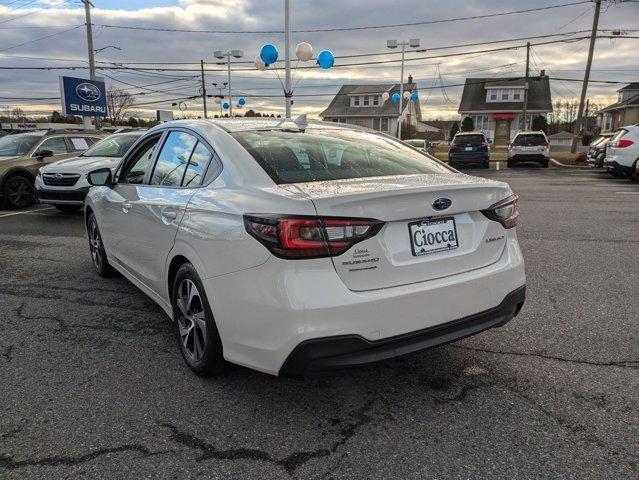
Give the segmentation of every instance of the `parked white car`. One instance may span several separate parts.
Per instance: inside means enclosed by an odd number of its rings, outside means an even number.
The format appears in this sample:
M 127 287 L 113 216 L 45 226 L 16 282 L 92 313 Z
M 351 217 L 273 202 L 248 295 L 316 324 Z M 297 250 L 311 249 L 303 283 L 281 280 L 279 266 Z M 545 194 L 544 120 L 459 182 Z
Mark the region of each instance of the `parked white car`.
M 516 163 L 525 162 L 533 162 L 540 163 L 542 167 L 546 168 L 549 166 L 550 154 L 550 147 L 548 139 L 543 131 L 525 131 L 517 133 L 509 145 L 508 152 L 507 166 L 511 169 Z
M 114 171 L 124 154 L 143 133 L 142 131 L 131 132 L 111 135 L 95 144 L 83 153 L 76 157 L 52 163 L 41 167 L 35 181 L 37 203 L 49 204 L 64 212 L 72 212 L 81 209 L 90 186 L 86 177 L 89 172 L 102 167 L 109 167 Z
M 517 198 L 506 183 L 461 174 L 387 135 L 341 124 L 270 119 L 223 119 L 172 121 L 150 129 L 128 152 L 114 176 L 108 167 L 88 174 L 93 187 L 86 198 L 85 213 L 91 254 L 96 272 L 107 276 L 114 267 L 160 305 L 173 320 L 180 348 L 188 367 L 202 375 L 219 372 L 228 361 L 272 374 L 301 377 L 385 359 L 448 343 L 509 322 L 520 311 L 525 299 L 524 261 L 514 228 L 518 221 Z
M 624 176 L 634 181 L 639 181 L 639 176 L 637 172 L 639 160 L 639 124 L 622 127 L 617 131 L 607 145 L 606 156 L 604 164 L 613 175 L 618 176 Z

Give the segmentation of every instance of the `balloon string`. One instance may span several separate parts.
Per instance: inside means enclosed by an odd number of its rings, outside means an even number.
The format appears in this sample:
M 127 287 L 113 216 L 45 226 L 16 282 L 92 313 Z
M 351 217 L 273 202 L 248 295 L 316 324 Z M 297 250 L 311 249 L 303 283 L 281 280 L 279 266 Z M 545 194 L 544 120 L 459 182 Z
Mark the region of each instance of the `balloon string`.
M 284 84 L 281 79 L 280 75 L 278 74 L 277 69 L 273 69 L 272 71 L 274 72 L 280 83 L 282 87 L 284 93 L 286 93 L 286 90 Z

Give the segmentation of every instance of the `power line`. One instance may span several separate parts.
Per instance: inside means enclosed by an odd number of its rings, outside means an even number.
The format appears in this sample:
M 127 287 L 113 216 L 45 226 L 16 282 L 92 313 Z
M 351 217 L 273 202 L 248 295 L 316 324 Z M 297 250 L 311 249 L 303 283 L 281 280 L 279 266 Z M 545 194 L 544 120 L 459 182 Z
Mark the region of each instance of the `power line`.
M 55 4 L 49 5 L 46 7 L 41 8 L 28 13 L 23 14 L 6 20 L 0 22 L 0 24 L 8 23 L 9 22 L 17 19 L 26 17 L 40 12 L 44 10 L 46 10 L 69 3 L 70 0 L 64 0 L 60 2 Z
M 589 3 L 589 0 L 582 0 L 580 1 L 534 8 L 463 17 L 395 24 L 375 25 L 348 27 L 301 29 L 291 30 L 295 33 L 314 33 L 379 29 L 403 27 L 426 25 L 491 18 L 496 17 L 542 11 Z M 160 27 L 147 27 L 119 25 L 99 24 L 100 27 L 107 28 L 163 32 L 192 33 L 223 34 L 281 34 L 285 32 L 281 30 L 207 30 L 185 29 L 176 29 Z
M 84 23 L 67 29 L 62 31 L 57 32 L 44 36 L 31 40 L 15 45 L 8 47 L 0 49 L 0 52 L 2 52 L 16 48 L 33 43 L 49 38 L 62 34 L 72 31 L 84 26 Z

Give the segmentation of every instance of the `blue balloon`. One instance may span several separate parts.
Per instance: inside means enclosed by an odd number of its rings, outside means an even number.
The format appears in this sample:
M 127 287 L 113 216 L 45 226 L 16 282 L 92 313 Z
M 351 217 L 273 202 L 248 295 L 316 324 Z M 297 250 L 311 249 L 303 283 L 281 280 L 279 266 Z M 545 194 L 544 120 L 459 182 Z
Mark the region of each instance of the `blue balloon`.
M 228 102 L 224 102 L 223 104 L 223 108 L 225 109 L 229 109 L 230 106 Z
M 323 50 L 318 54 L 317 58 L 317 62 L 322 69 L 328 69 L 333 67 L 335 59 L 334 55 L 331 51 Z
M 238 101 L 238 103 L 240 106 L 244 106 L 246 104 L 246 100 L 244 98 L 240 98 Z
M 267 65 L 273 64 L 277 61 L 278 57 L 278 50 L 274 45 L 270 44 L 266 44 L 261 47 L 260 56 L 261 60 Z
M 419 99 L 418 93 L 415 91 L 411 94 L 410 98 L 412 101 L 417 102 Z
M 399 93 L 394 93 L 391 98 L 393 103 L 397 103 L 400 101 L 400 97 L 401 98 Z

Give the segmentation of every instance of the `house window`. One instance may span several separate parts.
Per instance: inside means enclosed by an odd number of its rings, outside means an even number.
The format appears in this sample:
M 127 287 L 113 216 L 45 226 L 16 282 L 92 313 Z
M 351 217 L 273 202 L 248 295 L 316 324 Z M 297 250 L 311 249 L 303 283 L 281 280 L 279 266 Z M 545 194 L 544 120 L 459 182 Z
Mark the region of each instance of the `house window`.
M 370 97 L 368 96 L 364 96 L 363 99 L 363 105 L 365 106 L 369 106 L 370 104 Z
M 522 95 L 520 90 L 515 90 L 513 93 L 513 100 L 519 101 L 520 100 L 521 100 Z
M 379 131 L 381 128 L 381 118 L 378 117 L 374 117 L 372 123 L 372 125 L 373 129 Z
M 376 95 L 372 97 L 373 99 L 373 106 L 379 106 L 379 96 Z
M 489 90 L 489 101 L 497 101 L 498 97 L 498 93 L 497 90 Z
M 381 125 L 380 130 L 386 132 L 390 131 L 389 130 L 389 121 L 388 117 L 384 117 L 382 118 L 381 119 Z
M 359 96 L 355 96 L 354 98 L 353 96 L 353 106 L 359 106 L 360 104 L 360 98 Z
M 474 130 L 481 131 L 488 130 L 489 122 L 489 116 L 487 115 L 474 115 L 470 117 L 473 119 L 474 125 Z
M 508 90 L 501 90 L 501 97 L 500 97 L 502 101 L 508 101 L 509 99 L 509 95 L 510 91 Z
M 605 132 L 611 131 L 612 129 L 612 115 L 608 114 L 604 114 L 603 119 L 603 129 L 601 129 Z

